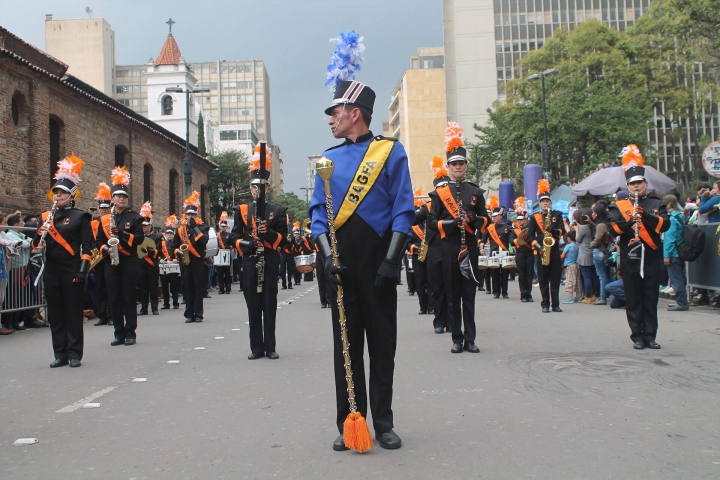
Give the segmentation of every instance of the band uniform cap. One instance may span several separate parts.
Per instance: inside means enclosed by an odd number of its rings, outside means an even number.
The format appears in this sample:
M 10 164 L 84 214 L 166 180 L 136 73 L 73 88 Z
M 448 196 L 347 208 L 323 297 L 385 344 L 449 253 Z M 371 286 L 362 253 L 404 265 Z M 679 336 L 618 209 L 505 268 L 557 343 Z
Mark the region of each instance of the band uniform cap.
M 271 172 L 270 170 L 266 170 L 266 174 L 264 180 L 260 176 L 260 170 L 254 170 L 249 173 L 250 181 L 250 185 L 258 184 L 269 183 Z
M 175 233 L 174 229 L 170 228 L 167 228 L 165 231 L 165 233 L 173 233 L 173 234 Z
M 492 212 L 492 217 L 495 217 L 501 215 L 501 208 L 494 208 Z
M 228 224 L 228 222 L 226 221 L 222 221 L 218 224 L 221 226 L 227 226 Z
M 538 196 L 538 201 L 545 199 L 553 200 L 552 199 L 550 193 L 543 193 Z
M 331 106 L 327 107 L 324 112 L 327 115 L 331 115 L 334 108 L 339 105 L 343 105 L 352 104 L 372 115 L 376 96 L 375 92 L 369 87 L 361 82 L 344 80 L 338 83 L 334 94 L 334 98 Z
M 60 189 L 72 195 L 74 195 L 77 190 L 77 186 L 75 182 L 67 178 L 62 178 L 57 180 L 54 186 L 52 187 L 51 191 L 56 189 Z
M 646 181 L 645 172 L 645 168 L 640 166 L 635 166 L 628 168 L 625 172 L 626 181 L 628 184 L 633 182 L 642 181 Z
M 462 161 L 467 163 L 467 153 L 465 147 L 454 147 L 451 151 L 447 152 L 447 163 Z
M 197 214 L 197 208 L 193 205 L 186 205 L 185 209 L 185 213 L 188 214 L 188 213 L 193 214 Z
M 142 225 L 146 226 L 151 225 L 152 225 L 152 219 L 149 217 L 143 217 L 143 220 Z
M 98 207 L 101 208 L 110 208 L 110 202 L 108 199 L 104 199 L 99 201 L 98 202 Z
M 516 220 L 524 220 L 525 218 L 525 214 L 523 213 L 518 213 L 516 216 Z
M 111 194 L 112 196 L 120 194 L 122 195 L 129 196 L 127 186 L 122 184 L 117 184 L 119 185 L 112 185 L 111 190 Z
M 436 188 L 440 186 L 442 186 L 447 185 L 449 181 L 449 177 L 447 176 L 443 176 L 438 178 L 433 179 L 433 186 Z

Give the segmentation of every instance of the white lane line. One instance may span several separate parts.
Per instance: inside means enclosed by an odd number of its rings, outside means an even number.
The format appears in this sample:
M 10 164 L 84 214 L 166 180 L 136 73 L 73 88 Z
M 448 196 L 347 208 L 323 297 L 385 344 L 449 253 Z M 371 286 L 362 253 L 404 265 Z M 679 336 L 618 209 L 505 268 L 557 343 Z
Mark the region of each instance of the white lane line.
M 108 393 L 117 388 L 116 386 L 111 386 L 113 387 L 108 387 L 100 391 L 94 393 L 80 400 L 55 412 L 57 413 L 71 413 L 96 399 Z

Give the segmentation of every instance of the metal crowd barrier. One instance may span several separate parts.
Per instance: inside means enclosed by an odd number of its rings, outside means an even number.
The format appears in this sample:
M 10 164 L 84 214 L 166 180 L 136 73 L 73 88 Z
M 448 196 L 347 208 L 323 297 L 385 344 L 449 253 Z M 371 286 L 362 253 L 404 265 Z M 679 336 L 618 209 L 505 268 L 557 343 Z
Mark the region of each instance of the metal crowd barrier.
M 30 250 L 25 250 L 19 258 L 8 257 L 8 249 L 5 247 L 5 255 L 8 272 L 7 284 L 4 294 L 4 300 L 0 308 L 0 314 L 18 311 L 41 308 L 46 306 L 43 284 L 43 282 L 39 282 L 35 288 L 35 277 L 28 272 L 27 266 Z M 19 231 L 26 235 L 30 241 L 34 236 L 38 228 L 9 226 L 0 226 L 0 230 L 7 231 Z

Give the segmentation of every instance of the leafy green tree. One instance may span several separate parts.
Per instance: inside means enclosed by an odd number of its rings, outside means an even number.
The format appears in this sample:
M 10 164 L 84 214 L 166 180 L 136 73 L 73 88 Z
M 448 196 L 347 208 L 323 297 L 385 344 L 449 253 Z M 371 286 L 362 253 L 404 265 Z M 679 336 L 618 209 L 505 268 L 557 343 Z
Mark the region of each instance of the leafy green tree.
M 207 156 L 205 137 L 204 120 L 201 112 L 198 119 L 198 137 L 197 141 L 198 151 L 200 155 L 204 157 Z
M 272 203 L 289 207 L 288 208 L 288 217 L 289 215 L 291 225 L 298 220 L 302 225 L 304 219 L 308 218 L 308 208 L 305 200 L 300 198 L 293 192 L 289 192 L 272 196 Z
M 229 216 L 233 215 L 233 207 L 238 204 L 252 202 L 249 185 L 249 157 L 244 151 L 230 150 L 208 157 L 219 166 L 209 175 L 210 212 L 213 225 L 216 222 L 223 210 L 227 211 Z

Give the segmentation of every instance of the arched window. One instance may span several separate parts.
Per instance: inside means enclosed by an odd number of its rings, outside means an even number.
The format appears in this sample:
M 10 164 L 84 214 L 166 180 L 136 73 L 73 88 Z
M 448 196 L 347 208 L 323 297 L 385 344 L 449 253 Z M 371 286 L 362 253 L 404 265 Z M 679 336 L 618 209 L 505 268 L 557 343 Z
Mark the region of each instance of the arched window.
M 114 158 L 115 156 L 114 165 L 117 167 L 121 167 L 125 166 L 126 156 L 128 152 L 127 148 L 122 145 L 116 145 L 114 151 Z
M 178 214 L 177 201 L 177 193 L 179 185 L 179 178 L 178 173 L 175 169 L 169 171 L 169 188 L 168 186 L 169 194 L 169 215 Z
M 58 169 L 57 162 L 61 159 L 62 153 L 64 150 L 64 124 L 61 119 L 53 115 L 51 115 L 49 119 L 50 154 L 49 161 L 51 187 L 54 181 L 54 176 Z
M 11 106 L 11 114 L 14 125 L 22 132 L 27 132 L 29 125 L 29 109 L 27 103 L 23 94 L 17 91 L 12 95 Z
M 166 95 L 162 97 L 161 102 L 161 115 L 165 116 L 166 115 L 172 115 L 173 113 L 173 100 L 171 96 L 170 95 Z
M 149 164 L 145 164 L 143 171 L 143 201 L 151 201 L 153 196 L 153 190 L 152 186 L 153 182 L 153 167 Z

